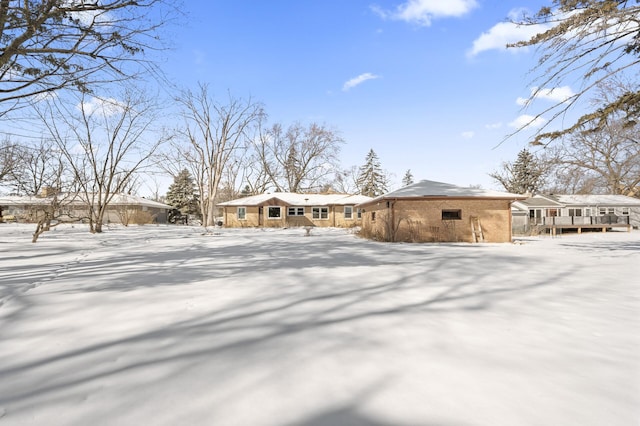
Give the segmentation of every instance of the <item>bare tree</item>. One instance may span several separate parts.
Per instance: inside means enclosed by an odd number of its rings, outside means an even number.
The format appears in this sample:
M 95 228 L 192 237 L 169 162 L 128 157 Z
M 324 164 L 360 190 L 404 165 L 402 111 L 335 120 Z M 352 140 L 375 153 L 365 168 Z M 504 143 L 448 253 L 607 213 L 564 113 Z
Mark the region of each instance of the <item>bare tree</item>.
M 183 115 L 186 126 L 181 132 L 185 139 L 185 143 L 174 145 L 175 152 L 187 166 L 193 177 L 200 195 L 199 202 L 204 227 L 213 225 L 215 221 L 215 206 L 218 191 L 225 171 L 240 151 L 244 150 L 257 124 L 264 116 L 262 105 L 253 101 L 234 98 L 230 95 L 227 104 L 217 102 L 210 94 L 206 84 L 200 84 L 197 92 L 185 91 L 176 99 L 183 106 Z
M 625 113 L 619 111 L 608 114 L 598 121 L 585 124 L 564 135 L 562 145 L 547 147 L 545 156 L 546 160 L 551 166 L 554 174 L 553 189 L 564 192 L 591 193 L 634 194 L 640 186 L 640 125 L 630 121 Z M 636 84 L 617 78 L 598 84 L 592 103 L 594 108 L 606 107 L 623 93 L 633 91 Z
M 315 123 L 305 126 L 296 122 L 285 131 L 280 124 L 276 124 L 262 133 L 260 138 L 254 141 L 254 154 L 257 158 L 261 167 L 261 176 L 268 177 L 268 181 L 279 191 L 290 192 L 307 192 L 316 191 L 326 186 L 331 180 L 338 168 L 339 160 L 338 156 L 343 140 L 336 131 Z
M 153 124 L 158 118 L 155 104 L 139 93 L 124 92 L 122 102 L 112 98 L 104 99 L 82 95 L 77 104 L 73 106 L 62 102 L 48 102 L 46 107 L 40 114 L 54 141 L 68 163 L 88 212 L 90 231 L 96 233 L 102 232 L 102 224 L 109 204 L 118 193 L 124 192 L 131 187 L 136 175 L 144 166 L 157 149 L 168 138 L 163 134 L 154 132 Z
M 358 167 L 354 165 L 349 168 L 338 171 L 335 175 L 334 180 L 332 183 L 332 188 L 336 191 L 340 193 L 353 194 L 358 192 L 358 184 L 357 180 L 359 171 L 358 172 Z
M 620 194 L 629 194 L 640 185 L 640 144 L 636 141 L 640 140 L 640 126 L 627 126 L 619 120 L 609 120 L 596 128 L 574 133 L 565 137 L 563 143 L 550 151 L 556 168 L 559 181 L 555 185 L 578 188 L 580 192 L 588 191 L 601 193 Z
M 64 163 L 64 159 L 56 145 L 52 140 L 43 139 L 32 145 L 22 145 L 20 152 L 20 167 L 14 170 L 11 174 L 10 184 L 13 188 L 15 193 L 26 195 L 37 195 L 47 188 L 58 188 L 64 177 L 64 173 L 67 169 Z
M 24 152 L 24 147 L 20 144 L 13 142 L 8 138 L 0 142 L 0 183 L 2 183 L 12 179 L 14 175 L 20 171 Z
M 634 72 L 640 62 L 640 28 L 638 24 L 640 6 L 629 0 L 591 0 L 587 1 L 565 0 L 551 0 L 551 6 L 542 7 L 536 15 L 523 17 L 517 23 L 521 25 L 542 25 L 543 30 L 532 38 L 510 45 L 512 47 L 536 46 L 540 53 L 536 73 L 535 89 L 530 98 L 530 102 L 544 91 L 558 87 L 567 80 L 581 75 L 583 84 L 578 92 L 538 114 L 533 121 L 550 112 L 551 118 L 547 124 L 564 117 L 569 108 L 603 82 L 615 76 L 621 76 L 629 72 Z M 640 93 L 637 89 L 622 93 L 604 105 L 580 117 L 572 124 L 559 131 L 543 132 L 545 127 L 536 137 L 534 143 L 540 144 L 544 141 L 553 141 L 586 125 L 596 124 L 608 118 L 612 113 L 624 112 L 623 120 L 635 122 L 640 111 Z
M 0 5 L 0 89 L 0 115 L 27 102 L 64 88 L 72 88 L 87 92 L 98 85 L 131 79 L 142 71 L 156 71 L 148 56 L 149 51 L 160 49 L 159 29 L 168 22 L 168 10 L 175 12 L 176 8 L 163 0 L 119 0 L 97 1 L 67 0 L 1 0 Z

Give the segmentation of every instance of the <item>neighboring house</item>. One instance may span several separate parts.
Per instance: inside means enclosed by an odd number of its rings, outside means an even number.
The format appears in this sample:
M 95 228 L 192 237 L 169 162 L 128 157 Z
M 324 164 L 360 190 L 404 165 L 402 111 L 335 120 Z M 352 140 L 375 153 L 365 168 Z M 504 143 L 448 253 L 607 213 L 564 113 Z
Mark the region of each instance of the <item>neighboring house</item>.
M 163 223 L 167 223 L 167 215 L 172 206 L 129 194 L 115 194 L 104 215 L 104 223 Z M 0 196 L 0 209 L 5 220 L 11 219 L 21 222 L 37 222 L 43 215 L 46 209 L 50 207 L 54 201 L 53 196 Z M 81 194 L 58 194 L 55 200 L 58 204 L 57 217 L 62 220 L 86 220 L 88 216 L 86 204 Z
M 224 225 L 228 227 L 287 227 L 308 226 L 331 227 L 349 227 L 361 225 L 360 212 L 355 206 L 372 198 L 358 195 L 336 194 L 269 193 L 251 196 L 217 204 L 223 211 Z
M 525 200 L 525 196 L 509 193 L 457 186 L 445 183 L 424 180 L 383 195 L 358 205 L 363 210 L 362 229 L 363 235 L 386 241 L 440 242 L 511 242 L 511 203 L 517 200 Z
M 584 229 L 599 229 L 603 230 L 619 227 L 630 229 L 640 227 L 640 199 L 619 195 L 544 195 L 540 194 L 515 203 L 512 210 L 513 216 L 514 233 L 527 233 L 551 229 L 552 233 L 559 229 L 575 229 L 580 232 Z

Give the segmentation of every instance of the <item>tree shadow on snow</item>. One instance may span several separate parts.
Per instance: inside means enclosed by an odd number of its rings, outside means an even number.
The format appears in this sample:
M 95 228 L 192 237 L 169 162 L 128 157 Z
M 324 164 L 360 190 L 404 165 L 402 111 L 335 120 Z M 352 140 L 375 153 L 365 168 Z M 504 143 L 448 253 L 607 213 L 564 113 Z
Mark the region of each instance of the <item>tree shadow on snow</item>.
M 95 260 L 88 259 L 65 272 L 64 279 L 75 284 L 51 290 L 69 294 L 87 292 L 124 292 L 140 288 L 161 288 L 203 282 L 212 286 L 268 274 L 274 277 L 287 273 L 288 285 L 280 288 L 277 280 L 246 297 L 236 299 L 170 324 L 156 323 L 148 332 L 132 332 L 120 338 L 104 338 L 101 342 L 83 345 L 81 341 L 53 355 L 43 355 L 27 363 L 15 358 L 0 367 L 0 382 L 13 383 L 11 392 L 5 387 L 0 393 L 0 408 L 5 405 L 11 410 L 27 410 L 40 404 L 52 404 L 82 392 L 83 387 L 107 379 L 126 378 L 127 374 L 163 367 L 163 374 L 149 377 L 150 383 L 169 380 L 212 360 L 238 359 L 248 363 L 275 347 L 279 352 L 295 351 L 298 345 L 344 348 L 354 344 L 354 339 L 375 351 L 381 336 L 403 322 L 433 324 L 432 319 L 439 314 L 488 310 L 496 304 L 529 296 L 539 288 L 551 285 L 569 271 L 560 271 L 522 285 L 512 278 L 515 271 L 535 267 L 535 259 L 493 254 L 489 260 L 482 248 L 448 247 L 443 253 L 439 246 L 387 245 L 347 238 L 293 238 L 289 241 L 248 240 L 235 246 L 197 238 L 188 250 L 166 249 L 149 253 L 133 254 L 126 252 Z M 359 413 L 354 407 L 344 406 L 315 414 L 295 425 L 384 425 Z M 364 267 L 361 272 L 344 281 L 328 280 L 321 274 L 313 273 L 324 268 L 343 268 L 351 272 L 358 267 Z M 388 275 L 370 278 L 377 271 Z M 496 265 L 509 273 L 502 276 Z M 235 374 L 230 370 L 219 374 Z

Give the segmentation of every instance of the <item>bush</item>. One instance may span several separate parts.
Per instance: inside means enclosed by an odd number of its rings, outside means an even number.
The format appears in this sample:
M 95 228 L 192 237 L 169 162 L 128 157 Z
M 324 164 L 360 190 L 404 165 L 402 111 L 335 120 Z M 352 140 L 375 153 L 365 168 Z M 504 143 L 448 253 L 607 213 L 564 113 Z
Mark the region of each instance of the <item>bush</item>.
M 154 223 L 156 217 L 147 211 L 140 211 L 138 210 L 133 213 L 130 218 L 130 222 L 134 224 L 141 225 L 150 224 Z

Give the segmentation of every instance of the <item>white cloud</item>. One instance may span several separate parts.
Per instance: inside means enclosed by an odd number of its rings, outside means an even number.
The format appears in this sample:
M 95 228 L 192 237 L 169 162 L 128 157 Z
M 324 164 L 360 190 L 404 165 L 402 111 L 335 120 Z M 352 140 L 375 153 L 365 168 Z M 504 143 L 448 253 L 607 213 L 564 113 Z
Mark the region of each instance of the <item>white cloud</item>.
M 76 108 L 79 110 L 83 110 L 86 114 L 90 115 L 97 111 L 101 111 L 105 116 L 112 116 L 119 113 L 122 113 L 126 107 L 124 104 L 112 98 L 104 99 L 93 97 L 89 101 L 77 105 Z
M 400 20 L 425 26 L 430 26 L 433 18 L 458 17 L 465 15 L 478 5 L 477 0 L 407 0 L 406 2 L 399 5 L 395 10 L 391 11 L 383 9 L 377 6 L 372 6 L 371 9 L 384 19 Z
M 519 129 L 528 128 L 541 128 L 546 122 L 545 118 L 540 117 L 536 117 L 531 115 L 523 114 L 507 125 L 513 128 Z
M 356 86 L 368 80 L 370 80 L 380 78 L 380 76 L 370 73 L 364 73 L 360 75 L 351 79 L 344 83 L 342 90 L 347 91 Z
M 464 131 L 466 132 L 462 132 L 461 135 L 464 139 L 472 139 L 474 137 L 475 133 L 472 131 Z
M 42 102 L 52 100 L 54 100 L 58 98 L 58 94 L 55 92 L 46 92 L 34 95 L 34 101 L 37 102 Z
M 491 130 L 493 130 L 501 128 L 503 125 L 503 123 L 502 122 L 498 122 L 496 123 L 492 123 L 485 125 L 485 128 Z
M 527 105 L 535 99 L 541 99 L 551 101 L 557 103 L 561 103 L 565 102 L 575 95 L 575 94 L 569 86 L 561 86 L 563 87 L 551 88 L 546 88 L 540 89 L 537 87 L 531 87 L 531 94 L 529 98 L 518 97 L 516 101 L 517 104 L 523 106 Z
M 471 49 L 467 52 L 467 56 L 471 57 L 475 56 L 484 51 L 493 50 L 506 50 L 509 43 L 514 43 L 521 41 L 528 40 L 535 35 L 548 29 L 549 25 L 537 25 L 525 26 L 519 25 L 509 22 L 502 22 L 495 25 L 488 31 L 483 33 L 474 41 Z M 514 49 L 515 53 L 519 49 Z
M 114 21 L 113 15 L 103 10 L 93 10 L 93 4 L 85 5 L 83 0 L 63 0 L 59 6 L 61 10 L 78 10 L 76 11 L 68 12 L 73 18 L 78 20 L 83 26 L 110 26 Z M 86 10 L 81 10 L 86 7 Z

